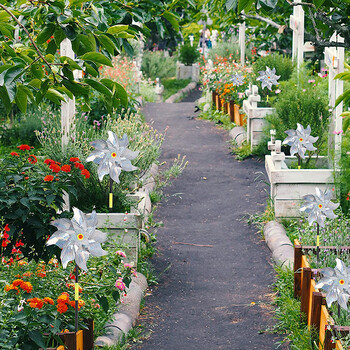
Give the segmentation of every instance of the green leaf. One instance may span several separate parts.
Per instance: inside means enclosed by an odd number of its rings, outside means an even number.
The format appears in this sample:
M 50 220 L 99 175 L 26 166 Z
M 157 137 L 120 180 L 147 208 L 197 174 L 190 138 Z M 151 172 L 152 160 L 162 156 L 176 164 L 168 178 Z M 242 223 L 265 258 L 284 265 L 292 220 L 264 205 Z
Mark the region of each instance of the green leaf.
M 106 35 L 102 34 L 98 36 L 97 35 L 99 42 L 100 42 L 102 47 L 103 47 L 113 56 L 116 49 L 115 43 L 114 45 L 113 41 Z
M 29 338 L 35 342 L 39 347 L 46 348 L 46 346 L 42 335 L 39 331 L 35 330 L 31 331 L 28 331 Z
M 119 33 L 118 33 L 117 37 L 120 38 L 129 39 L 134 38 L 134 35 L 130 34 L 126 32 L 121 32 Z
M 106 57 L 102 54 L 97 52 L 88 52 L 81 57 L 84 61 L 88 60 L 89 61 L 95 62 L 96 64 L 105 65 L 112 67 L 113 67 L 113 65 L 111 61 Z
M 64 33 L 69 40 L 75 40 L 77 36 L 76 32 L 73 26 L 71 25 L 61 25 L 61 27 Z
M 322 4 L 326 1 L 324 0 L 313 0 L 313 2 L 317 10 L 320 6 L 322 6 Z
M 98 91 L 109 97 L 112 97 L 112 93 L 111 92 L 106 86 L 95 80 L 91 79 L 85 79 L 84 81 L 97 91 Z
M 229 11 L 233 9 L 235 10 L 237 6 L 237 2 L 239 1 L 236 0 L 227 0 L 225 6 L 226 6 L 226 10 Z
M 29 209 L 30 209 L 30 203 L 27 197 L 24 197 L 20 199 L 20 202 L 21 204 Z
M 344 119 L 343 124 L 343 131 L 345 134 L 348 130 L 350 126 L 350 117 L 348 116 Z
M 27 99 L 28 97 L 26 93 L 23 89 L 19 88 L 22 86 L 20 85 L 18 85 L 17 92 L 15 99 L 15 101 L 18 107 L 21 111 L 22 113 L 26 113 L 27 105 Z M 26 199 L 24 198 L 23 198 L 21 199 Z
M 4 76 L 4 80 L 5 84 L 10 84 L 17 79 L 25 72 L 24 69 L 25 66 L 23 64 L 19 64 L 8 69 L 5 74 Z
M 120 32 L 125 31 L 128 29 L 128 25 L 122 25 L 118 24 L 120 25 L 115 25 L 108 28 L 107 33 L 112 34 L 116 34 Z
M 238 0 L 238 13 L 239 13 L 246 9 L 250 4 L 250 1 L 252 0 Z
M 270 8 L 275 8 L 278 2 L 278 0 L 259 0 L 259 2 L 260 4 Z
M 64 79 L 63 81 L 62 79 L 62 84 L 70 91 L 76 96 L 79 95 L 87 95 L 89 94 L 89 90 L 88 86 L 85 86 L 79 83 L 74 82 Z
M 109 305 L 108 300 L 105 296 L 98 296 L 99 302 L 105 312 L 107 313 L 109 309 Z
M 5 87 L 7 91 L 9 98 L 10 102 L 12 103 L 15 99 L 17 93 L 17 89 L 16 82 L 11 82 L 10 84 L 6 84 Z
M 4 86 L 0 86 L 0 99 L 1 99 L 6 110 L 6 112 L 8 115 L 11 110 L 11 102 L 10 102 L 6 88 Z
M 120 297 L 120 293 L 117 291 L 113 291 L 112 294 L 113 299 L 117 302 L 119 302 Z
M 84 66 L 86 67 L 86 72 L 94 77 L 97 77 L 98 75 L 98 71 L 91 65 L 86 62 L 84 62 Z
M 15 28 L 11 25 L 7 23 L 1 22 L 0 23 L 0 29 L 1 33 L 5 36 L 7 36 L 12 39 L 13 39 L 13 32 Z
M 71 91 L 70 91 L 66 88 L 63 86 L 64 87 L 60 86 L 62 87 L 56 87 L 56 90 L 65 94 L 71 99 L 73 99 L 74 96 Z
M 346 72 L 339 73 L 333 78 L 335 79 L 346 80 L 350 80 L 350 72 L 348 71 Z
M 51 23 L 50 23 L 44 27 L 38 35 L 36 40 L 37 44 L 41 45 L 42 44 L 48 40 L 54 33 L 56 28 L 55 24 Z
M 6 49 L 7 53 L 12 57 L 16 57 L 16 53 L 15 52 L 7 43 L 3 41 L 2 44 Z
M 173 13 L 166 11 L 163 13 L 163 17 L 167 20 L 169 21 L 169 22 L 172 26 L 178 33 L 179 29 L 179 17 L 177 16 Z
M 51 40 L 48 45 L 46 50 L 46 54 L 50 54 L 55 55 L 58 48 L 58 46 L 56 44 L 55 40 Z
M 65 102 L 66 101 L 64 97 L 60 92 L 55 89 L 51 88 L 49 88 L 46 93 L 45 96 L 53 102 L 57 104 L 60 104 L 61 101 Z
M 45 58 L 49 63 L 53 63 L 55 58 L 52 54 L 47 54 L 45 57 Z
M 61 27 L 57 26 L 59 27 L 56 27 L 54 34 L 54 39 L 56 43 L 57 46 L 61 45 L 60 44 L 65 38 L 66 37 L 64 32 Z
M 350 89 L 347 90 L 337 98 L 335 103 L 335 107 L 339 105 L 342 101 L 346 101 L 345 102 L 350 99 Z
M 31 73 L 35 76 L 34 77 L 40 80 L 42 79 L 44 75 L 44 71 L 42 65 L 38 64 L 33 64 L 30 69 Z
M 60 58 L 60 62 L 65 64 L 69 64 L 70 68 L 70 69 L 75 70 L 73 69 L 82 70 L 82 67 L 79 66 L 77 62 L 75 62 L 72 58 L 65 56 L 61 56 Z

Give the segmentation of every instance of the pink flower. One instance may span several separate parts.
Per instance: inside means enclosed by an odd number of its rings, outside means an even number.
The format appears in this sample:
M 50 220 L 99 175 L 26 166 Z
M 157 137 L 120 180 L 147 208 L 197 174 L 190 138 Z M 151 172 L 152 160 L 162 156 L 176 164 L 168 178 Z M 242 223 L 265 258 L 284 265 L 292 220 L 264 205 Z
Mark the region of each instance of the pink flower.
M 118 255 L 124 258 L 126 258 L 126 254 L 122 251 L 118 250 L 117 252 L 116 250 L 116 255 Z
M 321 68 L 321 71 L 325 72 L 329 70 L 326 68 Z
M 132 269 L 134 267 L 129 263 L 124 263 L 124 268 L 128 268 Z
M 337 135 L 341 135 L 343 132 L 343 130 L 338 131 L 334 130 L 333 133 L 333 134 Z
M 279 89 L 278 89 L 274 92 L 277 94 L 278 94 L 282 91 Z
M 315 83 L 315 80 L 314 79 L 310 79 L 309 81 L 308 79 L 308 83 Z
M 126 287 L 124 283 L 122 278 L 120 277 L 116 280 L 115 287 L 117 288 L 121 291 L 123 291 Z
M 238 92 L 238 96 L 240 99 L 244 97 L 245 95 L 244 91 L 242 94 L 242 92 Z

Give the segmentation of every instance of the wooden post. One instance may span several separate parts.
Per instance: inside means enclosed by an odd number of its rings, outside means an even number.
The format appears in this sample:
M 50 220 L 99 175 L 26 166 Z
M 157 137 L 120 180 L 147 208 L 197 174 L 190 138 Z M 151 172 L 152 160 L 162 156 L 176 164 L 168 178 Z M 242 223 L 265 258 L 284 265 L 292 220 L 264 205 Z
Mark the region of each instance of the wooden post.
M 312 272 L 311 268 L 304 267 L 303 270 L 303 276 L 301 292 L 301 313 L 305 313 L 307 318 L 307 322 L 309 323 L 309 318 L 308 320 L 309 315 L 310 295 L 310 289 L 312 276 Z
M 292 51 L 292 55 L 293 61 L 297 60 L 297 64 L 298 70 L 303 61 L 304 45 L 304 11 L 301 5 L 299 6 L 293 6 L 293 15 L 290 16 L 290 27 L 293 31 Z M 300 3 L 302 0 L 294 0 L 294 3 Z
M 62 142 L 62 148 L 64 148 L 68 143 L 69 134 L 70 130 L 70 126 L 73 121 L 73 119 L 75 112 L 75 98 L 70 99 L 66 102 L 62 102 L 61 107 L 61 120 Z M 71 41 L 66 38 L 60 44 L 60 56 L 66 56 L 73 59 L 76 58 L 72 48 Z
M 323 350 L 328 350 L 335 349 L 336 345 L 335 341 L 333 344 L 332 339 L 332 337 L 333 335 L 331 330 L 327 329 L 326 328 L 325 334 L 325 338 L 323 346 L 323 348 L 321 343 L 320 346 L 321 346 Z
M 242 66 L 246 65 L 245 64 L 245 30 L 246 32 L 245 22 L 244 22 L 240 24 L 239 25 L 239 38 L 240 56 L 240 61 Z
M 313 292 L 312 298 L 312 302 L 310 326 L 312 326 L 316 328 L 319 333 L 320 327 L 321 307 L 321 306 L 325 304 L 325 301 L 323 293 L 319 292 Z
M 334 80 L 334 77 L 339 73 L 344 72 L 344 48 L 338 47 L 327 47 L 324 51 L 325 64 L 327 65 L 329 70 L 328 74 L 329 84 L 328 88 L 329 104 L 333 110 L 330 122 L 328 149 L 329 153 L 329 160 L 334 150 L 334 159 L 335 167 L 337 167 L 340 159 L 341 149 L 341 142 L 342 136 L 341 132 L 342 128 L 342 118 L 340 115 L 343 110 L 343 103 L 340 103 L 335 109 L 335 101 L 343 92 L 343 80 Z M 344 43 L 344 39 L 335 33 L 334 33 L 330 40 L 330 41 Z
M 302 247 L 301 245 L 297 245 L 295 241 L 294 252 L 294 298 L 295 298 L 301 297 L 301 277 L 302 257 Z

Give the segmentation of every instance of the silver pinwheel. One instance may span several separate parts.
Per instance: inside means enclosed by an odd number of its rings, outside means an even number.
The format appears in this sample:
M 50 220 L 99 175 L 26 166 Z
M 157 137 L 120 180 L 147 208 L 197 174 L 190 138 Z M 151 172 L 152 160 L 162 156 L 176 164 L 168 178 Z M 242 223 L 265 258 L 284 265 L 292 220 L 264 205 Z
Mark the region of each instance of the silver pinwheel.
M 243 76 L 239 74 L 237 72 L 233 75 L 232 76 L 232 81 L 231 79 L 233 86 L 239 86 L 243 84 L 244 84 L 244 80 Z
M 291 146 L 290 153 L 292 156 L 297 153 L 301 158 L 305 159 L 305 151 L 313 151 L 318 149 L 312 145 L 318 140 L 318 137 L 314 137 L 310 135 L 311 133 L 311 128 L 309 124 L 306 129 L 302 125 L 297 123 L 297 129 L 295 130 L 293 129 L 285 131 L 288 136 L 284 139 L 283 144 L 287 144 L 287 145 Z
M 101 182 L 105 175 L 109 174 L 112 180 L 119 184 L 119 176 L 122 170 L 125 171 L 133 171 L 138 168 L 131 164 L 131 160 L 135 159 L 139 153 L 138 151 L 132 151 L 126 147 L 129 143 L 127 135 L 125 133 L 122 139 L 118 140 L 117 135 L 109 130 L 108 133 L 108 140 L 97 140 L 90 143 L 96 149 L 87 157 L 86 161 L 92 161 L 99 165 L 97 170 L 99 179 Z
M 347 303 L 349 299 L 350 287 L 349 283 L 350 273 L 350 267 L 347 268 L 344 262 L 337 258 L 336 261 L 336 266 L 334 269 L 329 267 L 322 269 L 321 273 L 323 276 L 316 285 L 316 288 L 322 288 L 326 293 L 326 301 L 329 308 L 333 302 L 337 301 L 340 306 L 347 311 Z
M 300 211 L 306 214 L 310 225 L 315 221 L 322 227 L 324 227 L 326 217 L 327 218 L 333 219 L 338 216 L 332 211 L 339 207 L 339 203 L 333 203 L 331 200 L 332 192 L 327 189 L 325 192 L 316 187 L 315 192 L 316 190 L 316 195 L 310 194 L 303 197 L 304 202 L 300 209 Z
M 101 244 L 105 241 L 107 237 L 106 233 L 96 229 L 97 223 L 97 216 L 95 211 L 92 212 L 90 217 L 89 217 L 77 208 L 73 208 L 74 215 L 72 219 L 57 219 L 50 223 L 58 229 L 50 238 L 46 244 L 49 245 L 56 245 L 62 249 L 61 254 L 61 261 L 64 268 L 67 267 L 68 262 L 73 261 L 83 270 L 87 272 L 87 267 L 86 263 L 90 255 L 95 256 L 102 256 L 107 254 L 107 252 L 101 248 Z
M 281 77 L 275 74 L 276 70 L 275 68 L 271 69 L 270 68 L 266 66 L 266 70 L 265 71 L 261 71 L 257 72 L 261 75 L 256 79 L 259 81 L 261 81 L 262 87 L 263 90 L 266 86 L 270 91 L 272 87 L 272 85 L 277 85 L 279 84 L 277 80 Z

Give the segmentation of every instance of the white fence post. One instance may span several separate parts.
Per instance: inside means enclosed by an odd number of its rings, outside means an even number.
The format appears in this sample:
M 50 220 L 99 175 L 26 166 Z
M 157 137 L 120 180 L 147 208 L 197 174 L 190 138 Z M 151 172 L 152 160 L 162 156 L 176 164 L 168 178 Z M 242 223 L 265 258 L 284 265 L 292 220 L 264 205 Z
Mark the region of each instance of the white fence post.
M 293 11 L 293 15 L 290 16 L 290 27 L 293 31 L 292 51 L 292 55 L 293 61 L 297 60 L 297 65 L 298 70 L 303 61 L 304 47 L 304 11 L 301 5 L 297 6 L 294 6 Z M 302 0 L 294 0 L 294 3 L 298 3 Z
M 239 25 L 239 39 L 240 55 L 240 59 L 241 65 L 245 66 L 245 33 L 246 29 L 245 22 L 244 22 Z

